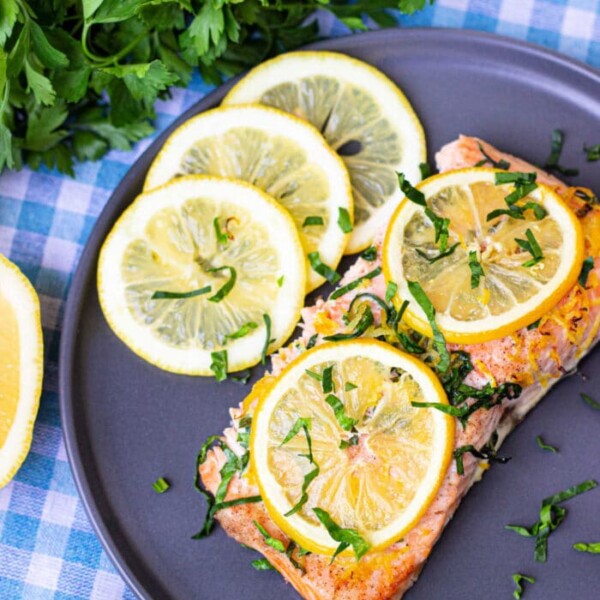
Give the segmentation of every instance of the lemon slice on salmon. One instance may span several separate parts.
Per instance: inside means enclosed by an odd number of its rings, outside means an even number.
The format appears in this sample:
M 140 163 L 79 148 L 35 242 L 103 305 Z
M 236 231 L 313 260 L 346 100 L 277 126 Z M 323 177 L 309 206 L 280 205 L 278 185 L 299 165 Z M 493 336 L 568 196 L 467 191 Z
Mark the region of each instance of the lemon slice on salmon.
M 449 343 L 477 343 L 500 338 L 534 322 L 556 305 L 577 280 L 583 262 L 583 236 L 578 219 L 555 192 L 545 185 L 536 184 L 534 174 L 501 172 L 490 169 L 471 168 L 444 173 L 427 179 L 406 193 L 418 201 L 405 199 L 392 217 L 383 246 L 383 266 L 386 279 L 398 285 L 397 301 L 406 300 L 410 302 L 404 316 L 408 325 L 427 336 L 432 334 L 427 315 L 410 290 L 409 282 L 419 283 L 435 310 L 437 324 Z
M 270 194 L 290 212 L 299 231 L 306 255 L 317 253 L 322 263 L 335 270 L 343 254 L 352 225 L 353 205 L 348 175 L 341 160 L 327 145 L 315 129 L 301 120 L 276 110 L 259 106 L 216 108 L 188 120 L 171 135 L 151 166 L 144 185 L 145 190 L 156 187 L 175 177 L 188 174 L 205 174 L 233 178 L 250 182 Z M 313 290 L 326 280 L 307 263 L 307 292 Z
M 225 376 L 226 371 L 238 371 L 256 364 L 266 352 L 279 348 L 293 332 L 303 305 L 305 285 L 305 267 L 302 246 L 292 219 L 272 198 L 249 184 L 211 177 L 187 176 L 140 195 L 118 220 L 104 242 L 98 263 L 98 290 L 101 307 L 111 328 L 126 345 L 145 360 L 168 371 L 188 374 Z
M 411 105 L 400 89 L 379 70 L 361 61 L 339 53 L 319 51 L 288 53 L 263 63 L 252 70 L 232 88 L 224 100 L 225 105 L 255 102 L 281 109 L 307 120 L 321 132 L 329 144 L 343 159 L 350 174 L 353 189 L 355 225 L 346 250 L 347 254 L 359 252 L 371 244 L 378 229 L 386 222 L 401 198 L 396 185 L 396 171 L 405 173 L 413 182 L 420 179 L 419 164 L 426 161 L 426 148 L 423 129 Z
M 324 511 L 337 526 L 353 530 L 372 548 L 380 548 L 398 540 L 415 525 L 430 504 L 444 477 L 451 459 L 454 437 L 454 419 L 437 409 L 412 407 L 411 402 L 448 402 L 438 379 L 425 364 L 383 342 L 362 339 L 321 345 L 305 353 L 288 365 L 259 401 L 253 416 L 250 447 L 251 468 L 270 516 L 285 533 L 305 549 L 332 556 L 339 546 L 317 515 Z
M 37 295 L 31 284 L 16 266 L 0 254 L 0 313 L 1 317 L 0 336 L 0 488 L 4 487 L 13 477 L 27 456 L 31 443 L 34 424 L 38 409 L 42 385 L 43 367 L 43 343 L 40 314 L 40 307 Z

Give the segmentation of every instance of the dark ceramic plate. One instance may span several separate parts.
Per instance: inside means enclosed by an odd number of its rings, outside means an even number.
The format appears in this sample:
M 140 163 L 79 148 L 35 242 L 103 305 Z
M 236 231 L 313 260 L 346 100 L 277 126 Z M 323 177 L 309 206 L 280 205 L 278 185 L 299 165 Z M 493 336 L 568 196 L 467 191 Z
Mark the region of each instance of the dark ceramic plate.
M 190 539 L 202 522 L 205 503 L 192 487 L 195 456 L 203 439 L 228 425 L 228 408 L 238 403 L 249 389 L 232 382 L 217 384 L 210 379 L 179 376 L 158 370 L 135 356 L 110 331 L 99 308 L 95 279 L 98 250 L 115 220 L 141 189 L 146 170 L 170 129 L 145 152 L 119 185 L 95 226 L 74 278 L 65 316 L 61 350 L 61 408 L 68 453 L 82 500 L 101 541 L 125 580 L 143 599 L 275 600 L 298 597 L 276 572 L 255 572 L 249 564 L 256 554 L 236 544 L 218 529 L 210 539 L 198 542 Z M 541 498 L 592 477 L 600 480 L 600 413 L 580 401 L 580 390 L 600 397 L 600 355 L 597 351 L 581 365 L 581 373 L 562 381 L 508 440 L 501 451 L 514 459 L 507 465 L 496 465 L 470 493 L 433 552 L 419 581 L 407 596 L 411 600 L 499 599 L 512 597 L 512 573 L 520 572 L 535 576 L 538 582 L 527 590 L 525 598 L 596 600 L 600 593 L 600 557 L 579 554 L 570 547 L 577 541 L 600 541 L 600 489 L 569 501 L 567 520 L 550 539 L 548 564 L 534 563 L 533 541 L 504 530 L 506 523 L 533 524 Z M 373 63 L 401 85 L 421 118 L 427 134 L 429 155 L 461 133 L 479 136 L 502 148 L 539 164 L 547 158 L 552 128 L 560 127 L 568 134 L 562 163 L 582 169 L 576 182 L 600 189 L 600 163 L 585 163 L 581 145 L 600 142 L 600 73 L 535 47 L 494 36 L 452 30 L 394 30 L 326 41 L 315 47 L 344 52 Z M 185 113 L 174 125 L 217 104 L 227 90 L 225 85 Z M 174 485 L 168 493 L 159 497 L 151 488 L 158 476 L 167 476 Z M 543 452 L 535 444 L 538 433 L 561 450 L 556 455 Z

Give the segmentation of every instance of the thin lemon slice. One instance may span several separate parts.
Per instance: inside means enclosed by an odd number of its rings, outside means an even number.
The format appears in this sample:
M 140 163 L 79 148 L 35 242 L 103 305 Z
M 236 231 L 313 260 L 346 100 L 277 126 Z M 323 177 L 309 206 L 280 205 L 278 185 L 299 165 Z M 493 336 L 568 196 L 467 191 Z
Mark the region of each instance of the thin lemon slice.
M 27 456 L 31 444 L 33 428 L 38 409 L 42 383 L 43 369 L 43 343 L 39 301 L 36 293 L 29 281 L 14 264 L 0 254 L 0 459 L 0 488 L 4 487 L 13 477 Z
M 353 210 L 349 178 L 342 162 L 314 129 L 301 120 L 276 110 L 258 106 L 222 108 L 208 111 L 189 120 L 171 135 L 151 166 L 144 185 L 145 191 L 181 175 L 198 173 L 234 178 L 250 182 L 270 194 L 290 212 L 298 229 L 306 254 L 318 252 L 321 261 L 335 270 L 343 254 L 348 239 L 347 226 L 342 220 L 343 228 L 338 224 L 340 213 L 347 214 L 351 225 Z M 311 268 L 307 262 L 307 293 L 320 285 L 326 280 Z
M 447 248 L 457 247 L 447 256 L 440 258 L 440 244 L 435 242 L 435 225 L 421 206 L 407 199 L 399 206 L 388 227 L 383 250 L 383 265 L 386 278 L 398 284 L 398 298 L 410 301 L 405 317 L 409 325 L 425 335 L 432 335 L 424 312 L 409 290 L 407 281 L 418 281 L 437 312 L 436 321 L 449 343 L 476 343 L 500 338 L 534 322 L 552 308 L 576 282 L 583 261 L 583 238 L 580 225 L 574 214 L 551 189 L 541 184 L 513 206 L 524 208 L 520 219 L 504 214 L 488 217 L 493 211 L 509 209 L 505 198 L 516 189 L 513 184 L 495 185 L 496 170 L 471 168 L 444 173 L 430 178 L 416 186 L 424 195 L 427 206 L 441 219 L 449 219 Z M 533 240 L 540 247 L 532 252 L 527 249 Z M 478 270 L 477 263 L 484 273 L 474 277 Z M 533 209 L 537 205 L 538 216 Z
M 396 172 L 403 172 L 412 182 L 420 179 L 419 164 L 426 161 L 426 146 L 422 127 L 411 105 L 397 86 L 380 71 L 363 62 L 339 53 L 315 51 L 289 53 L 261 64 L 252 70 L 232 88 L 224 100 L 224 105 L 256 102 L 275 107 L 304 118 L 315 126 L 344 161 L 350 174 L 353 188 L 355 225 L 345 253 L 359 252 L 371 244 L 378 228 L 387 221 L 401 198 L 398 190 Z
M 325 510 L 338 526 L 355 530 L 373 548 L 383 547 L 399 539 L 414 526 L 431 502 L 442 481 L 451 458 L 454 438 L 454 419 L 436 409 L 412 407 L 411 402 L 447 402 L 444 391 L 434 373 L 421 362 L 387 344 L 371 339 L 321 345 L 302 355 L 286 368 L 259 401 L 253 417 L 250 452 L 251 466 L 270 516 L 296 542 L 310 551 L 332 555 L 338 546 L 315 515 L 314 508 Z M 306 435 L 301 431 L 287 442 L 282 444 L 299 418 L 308 419 L 313 459 L 311 464 Z M 305 476 L 316 467 L 320 470 L 306 488 L 307 500 L 294 514 L 289 514 L 301 498 Z M 331 368 L 332 390 L 321 380 L 327 368 Z
M 260 359 L 269 336 L 269 351 L 279 348 L 294 330 L 303 304 L 305 284 L 304 256 L 296 229 L 287 211 L 260 190 L 246 183 L 204 176 L 187 176 L 140 195 L 119 219 L 105 241 L 100 254 L 98 269 L 98 289 L 101 306 L 110 327 L 129 348 L 152 364 L 173 372 L 206 375 L 216 372 L 214 353 L 226 353 L 229 371 L 237 371 L 256 364 Z

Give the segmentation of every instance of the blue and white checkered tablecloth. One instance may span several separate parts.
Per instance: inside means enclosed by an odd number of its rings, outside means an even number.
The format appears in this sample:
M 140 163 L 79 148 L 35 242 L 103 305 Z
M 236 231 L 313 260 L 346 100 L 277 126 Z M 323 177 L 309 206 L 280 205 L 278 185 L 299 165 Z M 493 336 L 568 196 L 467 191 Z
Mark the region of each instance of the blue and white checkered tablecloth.
M 130 152 L 112 152 L 101 161 L 79 165 L 74 179 L 53 172 L 24 170 L 18 173 L 6 172 L 0 176 L 0 251 L 18 264 L 33 283 L 41 298 L 46 351 L 44 389 L 30 454 L 14 480 L 0 492 L 0 600 L 69 599 L 92 598 L 96 600 L 132 599 L 136 597 L 125 585 L 102 549 L 83 511 L 66 457 L 59 415 L 57 376 L 58 350 L 65 298 L 81 252 L 98 216 L 117 184 L 149 142 L 145 139 Z M 400 18 L 402 27 L 429 26 L 475 29 L 506 35 L 542 45 L 600 68 L 600 0 L 437 0 L 436 4 L 413 16 Z M 170 101 L 158 103 L 157 130 L 161 131 L 178 115 L 212 89 L 195 76 L 187 90 L 176 89 Z M 344 26 L 326 20 L 322 23 L 325 35 L 348 33 Z

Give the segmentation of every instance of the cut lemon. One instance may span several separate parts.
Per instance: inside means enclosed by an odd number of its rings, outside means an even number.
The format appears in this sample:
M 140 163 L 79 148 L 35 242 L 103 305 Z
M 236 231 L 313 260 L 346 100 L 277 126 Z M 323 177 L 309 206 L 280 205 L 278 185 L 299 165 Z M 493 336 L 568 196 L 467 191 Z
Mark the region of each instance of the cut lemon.
M 38 409 L 42 385 L 43 367 L 43 343 L 38 296 L 29 281 L 14 264 L 0 254 L 0 312 L 2 323 L 0 327 L 0 488 L 4 487 L 13 477 L 27 456 L 31 443 L 34 424 Z
M 158 186 L 177 176 L 196 173 L 223 176 L 247 181 L 262 189 L 279 201 L 291 214 L 298 229 L 306 254 L 318 252 L 321 261 L 335 270 L 343 254 L 348 238 L 347 230 L 352 222 L 352 198 L 348 175 L 341 160 L 327 145 L 317 131 L 301 120 L 276 110 L 258 106 L 222 108 L 208 111 L 189 120 L 171 135 L 151 166 L 144 185 L 145 191 Z M 311 269 L 307 261 L 307 292 L 321 285 L 326 279 Z M 348 223 L 338 224 L 340 212 L 348 217 Z
M 234 86 L 224 100 L 224 104 L 239 104 L 255 102 L 275 107 L 306 119 L 322 132 L 327 141 L 340 155 L 349 171 L 353 187 L 355 224 L 346 253 L 359 252 L 372 243 L 376 232 L 389 218 L 401 197 L 398 191 L 396 172 L 403 172 L 412 182 L 420 179 L 419 164 L 426 161 L 426 148 L 423 130 L 418 118 L 407 99 L 394 83 L 378 70 L 363 62 L 339 53 L 314 52 L 292 52 L 266 62 L 252 70 Z
M 291 362 L 259 401 L 253 417 L 250 448 L 251 466 L 270 516 L 286 534 L 307 550 L 332 555 L 338 546 L 316 516 L 315 509 L 325 510 L 338 526 L 355 530 L 373 548 L 380 548 L 398 540 L 415 525 L 430 504 L 444 477 L 452 455 L 455 419 L 434 408 L 415 408 L 410 403 L 426 401 L 448 403 L 438 379 L 425 364 L 383 342 L 370 339 L 320 345 Z M 307 420 L 311 447 L 303 430 L 292 436 L 299 418 Z M 306 484 L 306 478 L 317 466 L 319 473 Z M 303 490 L 308 496 L 302 503 Z
M 190 374 L 223 376 L 225 370 L 236 371 L 252 366 L 260 360 L 266 346 L 272 351 L 280 347 L 294 330 L 303 304 L 305 285 L 304 255 L 295 226 L 287 211 L 265 194 L 249 184 L 211 177 L 187 176 L 140 195 L 118 220 L 104 242 L 98 263 L 98 287 L 100 303 L 110 327 L 129 348 L 152 364 L 173 372 Z
M 506 213 L 513 198 L 521 194 L 512 183 L 495 184 L 497 171 L 491 169 L 471 168 L 448 172 L 429 178 L 417 186 L 434 217 L 448 220 L 448 238 L 443 257 L 434 222 L 421 205 L 407 199 L 399 206 L 389 225 L 383 247 L 383 266 L 386 279 L 399 285 L 397 299 L 411 301 L 404 315 L 408 325 L 427 336 L 432 334 L 425 313 L 409 292 L 408 281 L 418 281 L 437 313 L 436 321 L 449 343 L 478 343 L 502 337 L 534 322 L 552 308 L 576 282 L 583 261 L 583 238 L 580 225 L 574 214 L 551 189 L 541 184 L 513 204 L 514 217 Z

